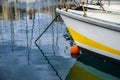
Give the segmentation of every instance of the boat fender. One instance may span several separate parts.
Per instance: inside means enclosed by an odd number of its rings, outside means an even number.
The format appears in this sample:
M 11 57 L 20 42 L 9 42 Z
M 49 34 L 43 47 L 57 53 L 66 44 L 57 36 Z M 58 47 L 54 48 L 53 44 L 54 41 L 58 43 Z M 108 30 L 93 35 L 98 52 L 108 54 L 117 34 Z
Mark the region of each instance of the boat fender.
M 74 58 L 78 58 L 79 57 L 80 47 L 76 45 L 74 45 L 70 48 L 71 56 Z

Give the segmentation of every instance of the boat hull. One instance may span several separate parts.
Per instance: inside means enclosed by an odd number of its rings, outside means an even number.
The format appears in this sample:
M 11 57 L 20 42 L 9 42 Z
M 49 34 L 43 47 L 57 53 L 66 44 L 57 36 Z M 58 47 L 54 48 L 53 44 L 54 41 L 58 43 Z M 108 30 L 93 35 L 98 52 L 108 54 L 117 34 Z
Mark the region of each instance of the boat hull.
M 99 56 L 89 55 L 94 52 L 92 52 L 83 48 L 81 48 L 81 54 L 80 56 L 75 63 L 71 69 L 65 80 L 120 80 L 120 75 L 119 77 L 120 71 L 119 72 L 120 64 L 117 64 L 112 62 L 98 57 Z
M 94 24 L 90 24 L 86 22 L 82 21 L 79 20 L 71 17 L 72 16 L 61 15 L 61 16 L 67 27 L 72 37 L 78 46 L 79 45 L 81 47 L 85 48 L 92 51 L 96 52 L 102 55 L 110 57 L 115 59 L 120 60 L 120 42 L 119 44 L 120 38 L 120 32 L 118 31 L 106 28 Z

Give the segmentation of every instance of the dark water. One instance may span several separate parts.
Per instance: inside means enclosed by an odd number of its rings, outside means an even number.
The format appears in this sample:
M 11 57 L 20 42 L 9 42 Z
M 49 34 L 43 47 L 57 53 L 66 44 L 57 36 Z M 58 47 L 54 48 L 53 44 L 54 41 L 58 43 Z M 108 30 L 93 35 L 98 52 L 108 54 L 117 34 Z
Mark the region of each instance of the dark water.
M 75 60 L 71 58 L 69 50 L 70 45 L 68 40 L 67 42 L 63 37 L 64 33 L 66 33 L 65 25 L 63 22 L 59 22 L 59 21 L 53 23 L 49 29 L 45 32 L 39 40 L 38 38 L 37 44 L 36 46 L 35 41 L 39 35 L 43 32 L 53 19 L 51 13 L 52 12 L 47 11 L 48 9 L 42 12 L 38 12 L 32 15 L 33 18 L 30 21 L 28 14 L 24 13 L 22 13 L 20 14 L 20 18 L 17 20 L 10 20 L 4 21 L 6 20 L 0 20 L 0 80 L 64 80 L 73 64 L 74 64 Z

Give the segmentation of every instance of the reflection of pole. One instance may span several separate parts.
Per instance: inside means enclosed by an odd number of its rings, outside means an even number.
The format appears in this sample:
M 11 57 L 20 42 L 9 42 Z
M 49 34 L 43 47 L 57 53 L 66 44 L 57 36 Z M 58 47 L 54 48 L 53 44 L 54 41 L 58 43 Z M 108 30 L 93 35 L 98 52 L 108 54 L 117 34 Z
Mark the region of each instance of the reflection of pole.
M 8 18 L 8 2 L 6 1 L 4 1 L 3 6 L 3 16 L 4 20 L 6 20 L 7 22 Z
M 15 35 L 14 32 L 14 24 L 12 20 L 11 21 L 11 42 L 12 48 L 11 49 L 13 53 L 14 51 L 15 40 L 14 35 Z
M 0 42 L 2 46 L 4 41 L 3 34 L 3 23 L 4 22 L 0 21 Z M 1 45 L 0 47 L 2 47 Z M 1 50 L 1 49 L 0 48 L 0 50 Z
M 10 5 L 9 10 L 9 15 L 10 21 L 11 33 L 11 43 L 12 47 L 11 45 L 11 51 L 14 52 L 14 45 L 15 41 L 14 36 L 14 28 L 13 15 L 14 8 L 13 7 L 11 8 L 12 5 Z M 14 5 L 14 4 L 13 3 L 13 5 Z
M 27 17 L 27 13 L 26 16 L 26 37 L 27 49 L 26 53 L 27 53 L 28 65 L 30 64 L 30 58 L 29 53 L 30 55 L 29 43 L 28 30 L 28 24 Z
M 17 15 L 17 19 L 21 18 L 20 17 L 20 12 L 19 8 L 20 10 L 19 2 L 20 1 L 16 0 L 16 5 L 17 3 L 16 7 Z

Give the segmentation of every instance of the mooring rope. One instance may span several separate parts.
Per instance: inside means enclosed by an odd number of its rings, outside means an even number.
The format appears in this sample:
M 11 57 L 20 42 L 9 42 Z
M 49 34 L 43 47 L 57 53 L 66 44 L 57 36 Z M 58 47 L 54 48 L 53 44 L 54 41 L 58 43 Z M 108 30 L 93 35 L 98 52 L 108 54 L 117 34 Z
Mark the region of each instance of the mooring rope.
M 58 73 L 58 72 L 51 63 L 48 58 L 38 45 L 35 41 L 35 43 L 36 45 L 41 52 L 44 57 L 48 63 L 52 68 L 55 72 L 59 79 L 59 80 L 63 80 L 62 79 Z
M 58 80 L 62 80 L 61 76 L 58 74 L 58 72 L 53 65 L 45 54 L 41 49 L 37 43 L 37 42 L 42 36 L 50 27 L 59 16 L 58 14 L 55 18 L 48 26 L 38 37 L 35 41 L 35 45 L 36 45 L 42 54 L 43 56 L 51 67 L 54 71 L 56 74 L 56 76 L 60 79 Z
M 42 35 L 46 32 L 53 23 L 59 16 L 58 14 L 55 18 L 48 26 L 38 37 L 35 41 L 35 43 L 40 39 Z

